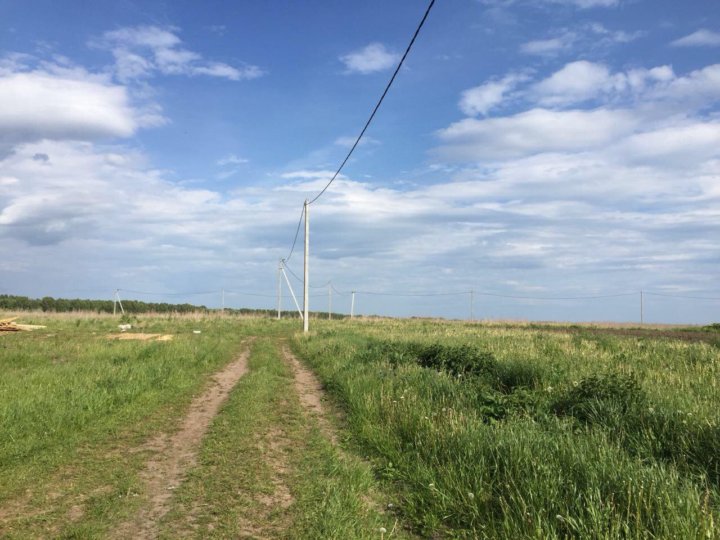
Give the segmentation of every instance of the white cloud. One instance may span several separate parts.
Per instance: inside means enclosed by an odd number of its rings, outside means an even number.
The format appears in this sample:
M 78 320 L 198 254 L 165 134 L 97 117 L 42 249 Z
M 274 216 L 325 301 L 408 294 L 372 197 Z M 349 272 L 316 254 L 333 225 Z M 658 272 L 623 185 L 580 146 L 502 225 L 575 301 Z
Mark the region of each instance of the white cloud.
M 700 29 L 688 35 L 671 42 L 671 46 L 682 47 L 707 46 L 720 46 L 720 33 L 705 29 Z
M 399 54 L 391 52 L 381 43 L 372 43 L 361 49 L 339 57 L 345 65 L 347 73 L 355 73 L 368 74 L 389 69 L 395 66 L 400 58 Z
M 553 33 L 557 34 L 548 38 L 528 41 L 520 45 L 520 52 L 531 55 L 544 56 L 556 56 L 564 52 L 569 53 L 578 49 L 603 50 L 618 44 L 630 43 L 645 34 L 641 31 L 628 32 L 620 30 L 612 30 L 597 22 L 589 22 L 570 29 L 563 29 Z
M 216 165 L 222 169 L 222 170 L 215 175 L 219 180 L 224 180 L 233 176 L 242 170 L 242 166 L 250 161 L 244 158 L 241 158 L 234 154 L 230 154 L 216 161 Z
M 650 69 L 638 68 L 622 72 L 612 73 L 608 67 L 602 64 L 582 60 L 569 63 L 559 70 L 530 87 L 526 95 L 539 104 L 546 106 L 557 106 L 577 104 L 598 98 L 611 100 L 624 97 L 633 98 L 648 92 L 659 92 L 675 83 L 675 76 L 671 66 L 659 66 Z
M 488 82 L 479 86 L 468 89 L 462 93 L 459 105 L 461 110 L 468 116 L 473 116 L 478 114 L 485 115 L 493 108 L 502 103 L 508 92 L 514 89 L 517 84 L 528 79 L 527 75 L 519 74 L 509 74 L 501 79 Z
M 0 140 L 8 143 L 44 139 L 66 139 L 89 140 L 112 137 L 130 137 L 140 126 L 161 122 L 160 118 L 141 117 L 131 105 L 128 94 L 125 88 L 86 74 L 83 78 L 71 78 L 54 75 L 47 71 L 37 70 L 0 76 L 0 101 L 3 105 L 0 109 Z
M 550 105 L 577 103 L 590 99 L 603 92 L 609 87 L 614 87 L 622 83 L 612 77 L 609 70 L 606 66 L 582 60 L 570 63 L 544 80 L 535 85 L 532 92 L 537 95 L 541 104 Z
M 183 48 L 181 39 L 177 35 L 178 30 L 173 27 L 164 28 L 155 26 L 140 26 L 123 28 L 105 33 L 102 38 L 93 42 L 94 45 L 111 50 L 116 60 L 115 72 L 119 80 L 126 81 L 149 76 L 156 72 L 166 75 L 180 75 L 193 76 L 202 75 L 226 78 L 232 80 L 247 80 L 257 78 L 266 73 L 258 66 L 246 65 L 235 67 L 225 63 L 205 60 L 200 53 Z
M 575 38 L 575 34 L 565 34 L 561 37 L 539 40 L 535 40 L 524 43 L 520 46 L 520 51 L 526 54 L 545 56 L 543 55 L 554 55 L 563 50 L 569 49 Z
M 220 159 L 216 162 L 218 166 L 238 165 L 248 163 L 249 159 L 241 158 L 234 154 L 230 154 Z
M 632 132 L 638 121 L 632 114 L 623 110 L 583 110 L 555 111 L 544 109 L 533 109 L 512 116 L 479 120 L 468 118 L 454 123 L 438 132 L 442 144 L 437 152 L 441 158 L 464 161 L 491 160 L 504 159 L 545 152 L 580 151 L 608 144 L 619 136 Z

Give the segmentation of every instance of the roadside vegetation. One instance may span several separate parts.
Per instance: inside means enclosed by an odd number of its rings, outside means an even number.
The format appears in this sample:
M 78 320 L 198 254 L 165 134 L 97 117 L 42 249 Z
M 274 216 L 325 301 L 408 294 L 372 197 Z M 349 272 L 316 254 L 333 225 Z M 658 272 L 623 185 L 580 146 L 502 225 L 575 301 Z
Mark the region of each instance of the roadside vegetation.
M 593 334 L 550 332 L 539 329 L 421 322 L 385 321 L 381 324 L 326 325 L 310 338 L 298 337 L 294 342 L 297 352 L 309 362 L 347 413 L 347 422 L 359 450 L 371 456 L 377 472 L 396 493 L 395 510 L 423 536 L 442 535 L 500 538 L 719 538 L 720 466 L 720 349 L 709 343 Z
M 143 471 L 166 451 L 153 446 L 154 439 L 178 433 L 191 405 L 211 387 L 213 378 L 250 346 L 247 368 L 192 451 L 196 454 L 173 486 L 162 516 L 152 526 L 163 537 L 381 538 L 663 538 L 720 539 L 720 349 L 715 326 L 699 329 L 629 329 L 394 320 L 316 321 L 309 337 L 299 333 L 297 322 L 214 314 L 126 315 L 121 322 L 132 325 L 130 333 L 173 335 L 166 341 L 108 339 L 117 332 L 121 318 L 95 314 L 44 314 L 35 312 L 22 315 L 21 323 L 47 325 L 40 330 L 0 334 L 0 537 L 110 538 L 145 509 L 150 495 Z M 299 382 L 297 362 L 283 354 L 286 342 L 317 375 L 338 414 L 319 413 Z M 319 402 L 323 390 L 316 388 L 312 398 Z
M 193 395 L 201 389 L 210 375 L 236 356 L 243 337 L 264 332 L 263 320 L 239 324 L 232 320 L 185 317 L 159 317 L 131 320 L 137 331 L 172 333 L 172 342 L 108 340 L 108 334 L 118 331 L 116 318 L 89 316 L 81 317 L 34 315 L 22 316 L 22 322 L 47 325 L 46 329 L 0 335 L 0 427 L 0 536 L 45 537 L 74 533 L 84 536 L 99 534 L 137 503 L 137 473 L 146 458 L 146 453 L 127 451 L 140 446 L 152 433 L 174 426 Z

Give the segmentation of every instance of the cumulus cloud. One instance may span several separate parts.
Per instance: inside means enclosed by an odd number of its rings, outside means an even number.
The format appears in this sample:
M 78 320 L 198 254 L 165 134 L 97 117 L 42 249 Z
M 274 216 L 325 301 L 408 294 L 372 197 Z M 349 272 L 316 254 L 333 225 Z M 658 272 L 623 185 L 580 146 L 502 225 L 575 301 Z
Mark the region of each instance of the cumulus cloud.
M 453 160 L 504 159 L 537 153 L 582 150 L 607 144 L 619 136 L 630 133 L 639 121 L 626 110 L 580 110 L 558 111 L 537 108 L 510 116 L 480 120 L 469 118 L 454 123 L 438 132 L 442 144 L 436 152 L 441 158 Z
M 254 79 L 264 75 L 264 70 L 254 65 L 233 66 L 221 62 L 205 60 L 201 54 L 184 48 L 175 27 L 138 26 L 122 28 L 104 33 L 101 38 L 93 41 L 93 45 L 110 50 L 115 58 L 115 73 L 120 81 L 127 81 L 150 76 L 158 72 L 165 75 L 177 75 L 196 76 L 201 75 L 225 78 L 236 81 Z
M 493 108 L 502 103 L 508 93 L 514 89 L 519 83 L 528 79 L 528 76 L 523 74 L 510 74 L 498 80 L 493 80 L 467 90 L 462 93 L 459 105 L 461 110 L 467 115 L 472 116 L 480 114 L 485 115 Z
M 566 33 L 559 37 L 539 40 L 534 40 L 521 44 L 520 51 L 526 54 L 545 56 L 546 55 L 554 55 L 563 50 L 569 49 L 575 41 L 575 33 Z
M 352 73 L 369 74 L 390 69 L 396 65 L 400 58 L 399 54 L 390 51 L 381 43 L 371 43 L 365 47 L 347 54 L 340 57 L 340 60 L 345 64 L 347 73 Z
M 0 110 L 0 141 L 8 144 L 45 138 L 59 140 L 65 139 L 88 140 L 132 136 L 139 127 L 156 125 L 162 122 L 162 117 L 156 114 L 143 114 L 133 107 L 126 88 L 115 84 L 102 77 L 95 76 L 82 70 L 55 70 L 46 68 L 0 75 L 0 102 L 4 103 Z
M 610 76 L 610 71 L 606 66 L 586 61 L 577 61 L 568 64 L 558 71 L 534 86 L 533 92 L 538 95 L 540 103 L 551 105 L 555 104 L 578 103 L 592 98 L 606 90 L 608 86 L 615 88 L 622 82 Z
M 705 29 L 700 29 L 690 34 L 675 40 L 670 45 L 677 47 L 716 46 L 720 46 L 720 33 Z
M 604 64 L 581 60 L 566 64 L 563 68 L 531 86 L 527 93 L 528 97 L 543 105 L 550 105 L 554 106 L 576 104 L 597 98 L 610 99 L 638 96 L 648 92 L 658 93 L 675 84 L 685 84 L 679 82 L 670 66 L 658 66 L 650 69 L 640 68 L 632 69 L 625 72 L 613 72 Z M 700 79 L 701 75 L 691 75 Z

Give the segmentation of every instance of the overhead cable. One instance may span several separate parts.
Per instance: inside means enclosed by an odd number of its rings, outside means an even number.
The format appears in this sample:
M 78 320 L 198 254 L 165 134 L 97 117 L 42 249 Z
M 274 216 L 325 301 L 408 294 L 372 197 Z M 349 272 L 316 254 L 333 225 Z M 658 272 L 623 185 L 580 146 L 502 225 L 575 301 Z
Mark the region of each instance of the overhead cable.
M 304 204 L 301 212 L 293 242 L 290 251 L 288 255 L 284 260 L 284 262 L 288 262 L 292 256 L 295 248 L 302 222 L 305 210 L 305 206 Z
M 436 0 L 431 0 L 427 8 L 423 17 L 418 26 L 385 89 L 362 130 L 337 170 L 325 187 L 307 204 L 311 204 L 318 200 L 335 180 L 342 170 L 362 138 L 369 126 L 393 83 L 412 47 L 433 6 Z
M 662 293 L 651 292 L 647 291 L 643 291 L 644 294 L 649 295 L 662 297 L 675 298 L 689 299 L 704 300 L 720 300 L 720 297 L 706 297 L 696 296 L 682 295 Z

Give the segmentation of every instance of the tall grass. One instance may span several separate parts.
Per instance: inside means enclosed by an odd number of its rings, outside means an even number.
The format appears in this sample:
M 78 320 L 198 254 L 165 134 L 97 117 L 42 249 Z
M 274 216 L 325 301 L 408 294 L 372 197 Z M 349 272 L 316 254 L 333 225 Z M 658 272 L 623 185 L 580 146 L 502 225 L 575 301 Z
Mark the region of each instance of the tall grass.
M 718 527 L 720 432 L 718 427 L 720 396 L 716 388 L 720 359 L 717 348 L 704 344 L 686 344 L 673 341 L 602 336 L 590 339 L 532 329 L 490 328 L 452 324 L 387 321 L 381 324 L 326 324 L 314 337 L 295 339 L 295 348 L 317 370 L 328 388 L 345 407 L 356 443 L 373 458 L 378 472 L 397 490 L 395 506 L 422 534 L 492 538 L 720 538 Z
M 98 444 L 109 444 L 122 433 L 133 432 L 145 433 L 149 420 L 158 417 L 159 411 L 185 404 L 209 375 L 233 357 L 244 334 L 263 332 L 268 323 L 262 321 L 240 324 L 231 319 L 197 320 L 187 317 L 148 317 L 134 318 L 135 331 L 171 333 L 176 337 L 170 342 L 118 341 L 108 339 L 106 334 L 117 331 L 117 320 L 106 317 L 71 319 L 65 317 L 34 315 L 28 322 L 45 324 L 47 329 L 0 336 L 0 421 L 0 502 L 14 496 L 61 466 L 72 462 L 78 449 Z

